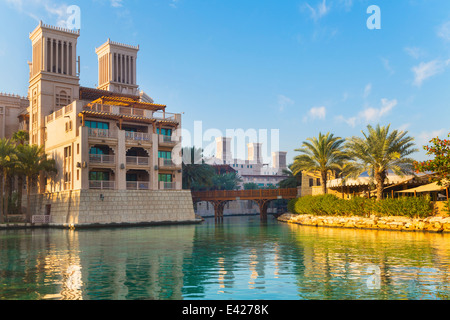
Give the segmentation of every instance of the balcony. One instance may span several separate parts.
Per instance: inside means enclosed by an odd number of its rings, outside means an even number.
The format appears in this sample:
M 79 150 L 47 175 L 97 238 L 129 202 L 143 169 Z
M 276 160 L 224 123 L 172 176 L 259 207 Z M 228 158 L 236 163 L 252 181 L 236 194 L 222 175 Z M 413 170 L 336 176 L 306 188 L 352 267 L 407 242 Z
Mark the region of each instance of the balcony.
M 160 168 L 169 169 L 177 169 L 181 168 L 181 164 L 176 164 L 172 159 L 168 159 L 160 158 L 158 160 L 158 164 Z
M 127 165 L 148 166 L 149 164 L 149 157 L 140 157 L 128 156 L 127 155 L 126 160 Z
M 100 181 L 90 180 L 89 183 L 89 187 L 90 189 L 99 190 L 114 190 L 115 188 L 115 181 Z
M 128 181 L 127 180 L 126 185 L 127 190 L 150 190 L 150 182 L 146 181 Z
M 135 141 L 150 142 L 151 140 L 150 134 L 146 133 L 132 132 L 127 132 L 129 131 L 125 132 L 125 139 L 128 141 Z
M 163 135 L 159 135 L 159 143 L 162 144 L 170 145 L 174 145 L 178 142 L 174 140 L 177 137 Z
M 88 128 L 88 136 L 91 138 L 97 138 L 101 139 L 108 138 L 117 138 L 117 137 L 116 133 L 110 130 L 106 129 L 98 129 Z
M 177 182 L 166 182 L 160 181 L 159 184 L 159 189 L 162 190 L 177 190 L 178 184 Z
M 90 154 L 89 157 L 89 162 L 95 164 L 114 164 L 115 162 L 115 155 L 111 155 L 95 154 Z

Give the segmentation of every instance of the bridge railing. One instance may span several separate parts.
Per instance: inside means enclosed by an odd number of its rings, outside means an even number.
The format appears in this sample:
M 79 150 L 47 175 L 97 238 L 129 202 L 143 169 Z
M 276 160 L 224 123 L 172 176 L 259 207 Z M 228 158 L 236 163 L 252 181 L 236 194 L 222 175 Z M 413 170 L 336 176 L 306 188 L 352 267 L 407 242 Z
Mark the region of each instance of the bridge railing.
M 284 197 L 293 198 L 297 196 L 297 189 L 261 189 L 257 190 L 249 190 L 217 191 L 208 191 L 192 192 L 192 197 L 200 199 L 226 199 L 247 198 L 262 199 L 267 198 L 271 198 Z

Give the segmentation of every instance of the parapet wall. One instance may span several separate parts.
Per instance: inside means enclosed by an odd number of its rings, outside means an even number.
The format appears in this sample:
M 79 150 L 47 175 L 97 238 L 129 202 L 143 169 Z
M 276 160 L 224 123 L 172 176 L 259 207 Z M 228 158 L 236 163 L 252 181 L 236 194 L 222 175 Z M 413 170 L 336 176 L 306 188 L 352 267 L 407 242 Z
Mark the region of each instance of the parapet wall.
M 73 227 L 121 224 L 183 223 L 184 222 L 196 222 L 192 199 L 190 191 L 169 191 L 161 190 L 157 191 L 105 190 L 100 191 L 94 190 L 77 190 L 55 193 L 48 193 L 31 196 L 32 215 L 45 215 L 50 213 L 51 219 L 50 226 Z

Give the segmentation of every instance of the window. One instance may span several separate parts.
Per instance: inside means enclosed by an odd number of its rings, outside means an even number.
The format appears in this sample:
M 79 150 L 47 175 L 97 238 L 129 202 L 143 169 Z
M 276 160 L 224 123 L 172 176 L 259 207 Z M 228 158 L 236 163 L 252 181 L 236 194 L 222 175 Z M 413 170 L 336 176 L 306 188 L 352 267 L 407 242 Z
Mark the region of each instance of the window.
M 71 103 L 71 97 L 64 91 L 60 91 L 60 93 L 58 94 L 56 94 L 55 105 L 58 108 L 66 106 Z
M 98 147 L 93 147 L 91 148 L 90 149 L 89 154 L 94 155 L 104 155 L 105 153 L 106 152 L 102 149 Z
M 309 186 L 312 187 L 314 183 L 314 181 L 311 177 L 311 179 L 309 179 Z
M 157 130 L 157 134 L 160 134 L 166 136 L 172 136 L 172 129 L 161 128 L 161 129 L 161 133 L 159 128 L 158 127 Z
M 91 171 L 89 174 L 89 180 L 92 181 L 108 181 L 110 180 L 110 176 L 109 172 L 103 172 Z
M 3 114 L 4 112 L 4 107 L 0 107 L 0 114 Z
M 321 186 L 321 182 L 320 178 L 317 178 L 317 186 Z
M 108 130 L 109 128 L 109 123 L 104 122 L 92 121 L 87 121 L 89 120 L 85 121 L 85 126 L 92 129 L 101 129 Z
M 172 153 L 169 151 L 158 151 L 158 158 L 166 159 L 171 160 L 172 158 Z
M 130 182 L 134 182 L 138 181 L 137 174 L 126 174 L 126 181 Z
M 72 121 L 69 121 L 65 123 L 65 131 L 67 132 L 72 131 Z
M 172 175 L 170 174 L 159 174 L 159 182 L 172 182 Z

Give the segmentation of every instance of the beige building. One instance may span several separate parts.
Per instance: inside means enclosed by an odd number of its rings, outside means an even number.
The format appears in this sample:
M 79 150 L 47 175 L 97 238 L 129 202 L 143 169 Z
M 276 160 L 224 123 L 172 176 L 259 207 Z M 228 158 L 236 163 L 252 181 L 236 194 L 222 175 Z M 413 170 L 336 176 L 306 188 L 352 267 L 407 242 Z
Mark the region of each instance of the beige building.
M 166 105 L 152 103 L 148 96 L 139 93 L 136 77 L 136 63 L 139 47 L 108 41 L 95 50 L 98 56 L 98 88 L 90 88 L 80 87 L 77 69 L 77 41 L 80 31 L 72 31 L 41 24 L 30 34 L 33 50 L 33 58 L 30 67 L 29 93 L 30 101 L 30 140 L 32 144 L 45 145 L 46 153 L 57 162 L 58 174 L 47 182 L 46 192 L 93 189 L 100 190 L 150 190 L 181 189 L 181 160 L 177 146 L 181 139 L 177 134 L 181 126 L 181 114 L 166 113 Z M 46 190 L 41 186 L 41 192 Z
M 0 139 L 6 138 L 8 139 L 12 138 L 13 134 L 19 130 L 28 130 L 27 121 L 27 113 L 26 111 L 29 103 L 27 98 L 12 94 L 0 93 Z
M 172 222 L 196 222 L 190 191 L 182 191 L 181 142 L 181 114 L 166 113 L 166 105 L 154 103 L 153 99 L 138 89 L 136 63 L 139 47 L 115 42 L 109 40 L 95 50 L 98 57 L 98 88 L 80 87 L 80 60 L 77 54 L 77 42 L 81 32 L 47 25 L 41 22 L 29 36 L 32 46 L 32 60 L 29 64 L 29 82 L 28 99 L 10 95 L 0 94 L 0 137 L 10 137 L 17 130 L 24 129 L 29 131 L 31 144 L 43 146 L 48 156 L 56 161 L 57 174 L 46 179 L 40 178 L 38 193 L 31 197 L 32 220 L 66 226 L 101 224 L 129 224 Z

